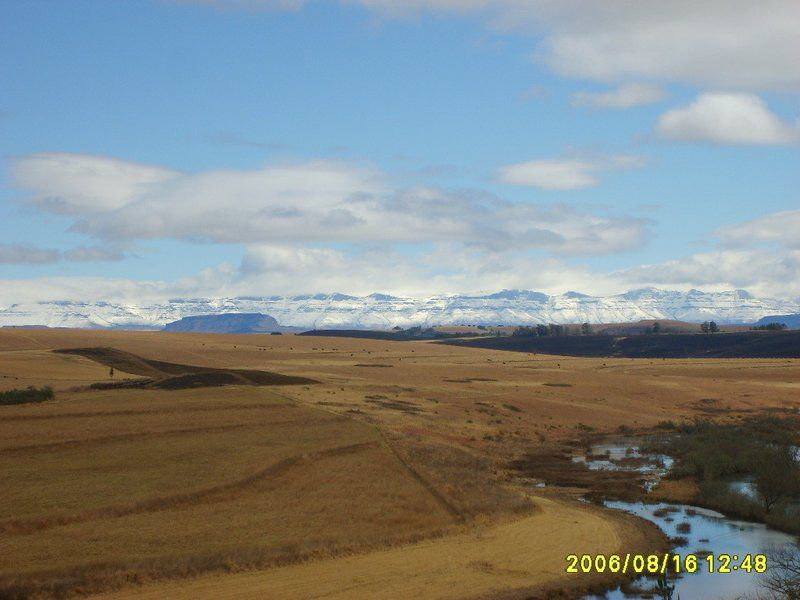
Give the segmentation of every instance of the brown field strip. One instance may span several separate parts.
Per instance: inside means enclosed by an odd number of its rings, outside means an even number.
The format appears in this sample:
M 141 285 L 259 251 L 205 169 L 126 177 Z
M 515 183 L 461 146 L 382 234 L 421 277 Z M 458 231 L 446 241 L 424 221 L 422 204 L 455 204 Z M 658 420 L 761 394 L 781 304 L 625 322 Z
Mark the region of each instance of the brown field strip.
M 4 447 L 0 447 L 0 454 L 9 454 L 31 452 L 50 452 L 79 447 L 84 448 L 92 446 L 142 439 L 153 439 L 164 436 L 173 436 L 220 432 L 253 428 L 267 424 L 255 422 L 229 425 L 224 425 L 190 428 L 170 429 L 159 431 L 119 434 L 46 443 Z M 337 419 L 326 418 L 314 420 L 309 419 L 268 423 L 271 428 L 282 427 L 313 427 L 317 425 L 325 425 L 336 422 Z
M 201 412 L 226 412 L 230 410 L 239 408 L 248 409 L 268 410 L 280 407 L 282 405 L 269 405 L 263 404 L 235 404 L 224 406 L 215 406 L 188 408 L 165 408 L 157 410 L 130 410 L 108 411 L 78 412 L 39 414 L 9 414 L 2 417 L 2 421 L 17 421 L 49 419 L 62 419 L 96 417 L 147 415 L 162 415 Z

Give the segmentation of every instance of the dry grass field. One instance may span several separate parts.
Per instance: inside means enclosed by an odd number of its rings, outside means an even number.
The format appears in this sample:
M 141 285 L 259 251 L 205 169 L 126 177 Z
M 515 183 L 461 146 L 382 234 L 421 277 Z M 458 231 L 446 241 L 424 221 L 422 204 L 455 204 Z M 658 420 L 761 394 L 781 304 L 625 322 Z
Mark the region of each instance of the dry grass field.
M 596 553 L 638 549 L 644 551 L 653 549 L 652 532 L 640 529 L 637 524 L 623 518 L 611 518 L 595 509 L 571 505 L 545 498 L 538 498 L 540 511 L 533 515 L 493 527 L 477 527 L 468 532 L 420 543 L 364 554 L 219 577 L 202 577 L 189 582 L 174 582 L 141 589 L 130 589 L 102 596 L 110 600 L 157 600 L 165 597 L 186 600 L 193 598 L 231 599 L 245 597 L 281 600 L 375 598 L 409 599 L 432 598 L 460 600 L 467 598 L 523 598 L 560 589 L 571 589 L 576 592 L 592 589 L 597 580 L 591 577 L 576 581 L 574 576 L 564 574 L 564 556 L 570 552 Z
M 45 385 L 55 388 L 55 400 L 0 408 L 0 588 L 7 597 L 119 589 L 121 597 L 247 598 L 480 597 L 589 585 L 595 581 L 565 581 L 562 572 L 565 553 L 652 547 L 662 542 L 652 529 L 614 513 L 573 502 L 568 490 L 535 491 L 509 467 L 513 460 L 532 452 L 556 451 L 587 436 L 621 430 L 646 430 L 665 420 L 732 419 L 755 412 L 800 410 L 800 360 L 649 360 L 569 358 L 463 348 L 429 343 L 310 337 L 0 329 L 0 390 Z M 111 348 L 148 360 L 220 371 L 260 371 L 314 380 L 294 385 L 232 385 L 178 389 L 87 389 L 93 383 L 110 383 L 108 364 L 52 349 Z M 114 383 L 144 377 L 140 369 L 115 369 Z

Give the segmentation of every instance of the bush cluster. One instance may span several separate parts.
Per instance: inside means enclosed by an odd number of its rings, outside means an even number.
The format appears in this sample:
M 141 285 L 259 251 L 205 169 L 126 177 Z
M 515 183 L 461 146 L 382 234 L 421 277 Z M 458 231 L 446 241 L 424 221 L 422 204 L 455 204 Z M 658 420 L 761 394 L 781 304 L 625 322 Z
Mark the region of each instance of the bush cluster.
M 36 403 L 46 401 L 54 398 L 54 392 L 50 386 L 46 386 L 41 388 L 37 388 L 32 385 L 25 389 L 16 389 L 0 392 L 0 405 L 13 405 L 29 403 Z

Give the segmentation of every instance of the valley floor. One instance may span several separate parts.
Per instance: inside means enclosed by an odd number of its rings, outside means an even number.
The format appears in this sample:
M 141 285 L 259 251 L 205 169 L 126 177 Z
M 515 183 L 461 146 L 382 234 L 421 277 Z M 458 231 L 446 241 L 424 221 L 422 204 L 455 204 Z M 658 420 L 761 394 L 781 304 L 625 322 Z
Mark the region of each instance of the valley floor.
M 262 335 L 245 336 L 45 330 L 0 330 L 0 390 L 53 385 L 56 399 L 42 403 L 0 407 L 0 533 L 0 595 L 99 593 L 114 597 L 239 598 L 401 598 L 526 597 L 548 589 L 575 590 L 610 583 L 591 578 L 571 579 L 564 574 L 566 553 L 649 550 L 661 547 L 664 539 L 646 523 L 576 501 L 582 479 L 538 489 L 514 466 L 523 455 L 534 468 L 559 468 L 557 460 L 591 435 L 648 430 L 664 422 L 709 418 L 725 421 L 760 412 L 794 413 L 800 409 L 800 360 L 651 360 L 571 358 L 407 342 Z M 52 353 L 52 349 L 116 349 L 78 354 Z M 152 381 L 145 387 L 126 387 L 147 372 Z M 233 373 L 238 385 L 218 385 L 222 373 Z M 107 362 L 122 352 L 112 380 Z M 260 376 L 259 371 L 302 379 Z M 176 379 L 188 389 L 171 389 Z

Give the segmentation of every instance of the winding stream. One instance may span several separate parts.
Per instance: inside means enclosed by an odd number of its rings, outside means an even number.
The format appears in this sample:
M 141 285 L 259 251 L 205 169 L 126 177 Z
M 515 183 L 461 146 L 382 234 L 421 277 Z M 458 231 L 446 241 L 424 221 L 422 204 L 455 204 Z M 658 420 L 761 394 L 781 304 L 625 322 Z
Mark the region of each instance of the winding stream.
M 771 529 L 764 525 L 732 519 L 712 510 L 683 504 L 606 501 L 606 506 L 631 513 L 654 523 L 669 537 L 684 537 L 687 543 L 674 551 L 684 556 L 690 554 L 726 554 L 738 556 L 740 563 L 746 554 L 758 554 L 772 547 L 789 545 L 797 542 L 797 537 Z M 662 455 L 646 455 L 641 453 L 636 438 L 617 438 L 593 445 L 585 455 L 572 458 L 577 462 L 585 462 L 591 470 L 615 469 L 635 470 L 645 474 L 648 492 L 672 466 L 672 458 Z M 702 559 L 697 573 L 683 575 L 675 583 L 675 600 L 728 600 L 760 592 L 761 575 L 740 570 L 724 574 L 708 572 Z M 646 592 L 653 588 L 653 580 L 641 578 L 625 590 L 618 588 L 600 596 L 589 596 L 587 600 L 620 600 L 634 598 L 658 598 L 657 594 Z M 731 482 L 746 494 L 750 489 L 748 482 Z

